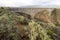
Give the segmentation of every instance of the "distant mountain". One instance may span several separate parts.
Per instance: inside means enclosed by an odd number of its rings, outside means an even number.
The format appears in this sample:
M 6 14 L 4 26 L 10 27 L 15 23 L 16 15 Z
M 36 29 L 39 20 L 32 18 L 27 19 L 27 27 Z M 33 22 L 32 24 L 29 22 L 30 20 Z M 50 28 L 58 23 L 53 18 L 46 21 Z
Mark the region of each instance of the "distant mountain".
M 29 5 L 31 6 L 26 6 L 16 7 L 19 8 L 60 8 L 60 6 L 58 5 Z

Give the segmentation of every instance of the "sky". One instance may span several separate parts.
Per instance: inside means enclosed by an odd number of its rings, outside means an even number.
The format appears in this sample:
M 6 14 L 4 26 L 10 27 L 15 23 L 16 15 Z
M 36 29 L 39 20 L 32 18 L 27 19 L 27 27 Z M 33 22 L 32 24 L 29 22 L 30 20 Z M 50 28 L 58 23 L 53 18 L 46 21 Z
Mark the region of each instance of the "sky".
M 37 5 L 46 5 L 44 6 L 49 5 L 60 5 L 60 0 L 0 0 L 0 6 L 11 7 L 19 7 L 24 6 Z

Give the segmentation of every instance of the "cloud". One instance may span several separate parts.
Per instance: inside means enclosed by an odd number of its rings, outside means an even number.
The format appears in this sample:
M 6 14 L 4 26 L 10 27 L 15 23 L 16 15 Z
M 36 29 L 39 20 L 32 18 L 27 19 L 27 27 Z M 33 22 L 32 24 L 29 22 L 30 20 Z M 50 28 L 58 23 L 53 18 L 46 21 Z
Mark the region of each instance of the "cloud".
M 15 7 L 20 6 L 28 5 L 32 5 L 31 0 L 27 1 L 29 0 L 0 0 L 0 6 L 8 6 L 12 7 L 10 6 L 14 7 L 15 5 Z
M 60 0 L 34 0 L 32 3 L 36 5 L 60 5 Z M 35 2 L 34 3 L 34 1 L 35 1 Z
M 0 6 L 13 7 L 18 7 L 22 6 L 35 5 L 60 5 L 60 1 L 58 0 L 0 0 Z

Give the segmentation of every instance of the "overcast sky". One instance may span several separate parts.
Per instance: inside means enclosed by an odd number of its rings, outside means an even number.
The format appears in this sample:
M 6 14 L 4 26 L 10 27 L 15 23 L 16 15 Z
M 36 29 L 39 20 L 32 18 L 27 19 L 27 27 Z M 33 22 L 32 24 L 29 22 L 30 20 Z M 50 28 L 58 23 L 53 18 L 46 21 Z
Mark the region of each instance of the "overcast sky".
M 19 7 L 23 6 L 36 5 L 60 5 L 60 0 L 0 0 L 0 6 L 13 7 Z

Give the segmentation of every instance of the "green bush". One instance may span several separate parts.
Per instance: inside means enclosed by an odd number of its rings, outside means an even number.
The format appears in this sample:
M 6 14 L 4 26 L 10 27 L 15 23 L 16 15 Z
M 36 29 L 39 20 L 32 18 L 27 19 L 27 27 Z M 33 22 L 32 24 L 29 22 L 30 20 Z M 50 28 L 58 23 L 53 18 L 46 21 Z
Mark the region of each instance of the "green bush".
M 27 23 L 23 15 L 22 17 L 20 14 L 20 17 L 17 13 L 13 12 L 5 11 L 3 10 L 7 10 L 3 8 L 3 9 L 0 8 L 1 9 L 0 18 L 0 40 L 18 40 L 19 36 L 18 38 L 18 31 L 17 33 L 18 30 L 16 25 L 18 24 L 16 23 L 23 23 L 21 24 Z
M 30 33 L 29 36 L 30 40 L 52 40 L 49 36 L 48 34 L 47 36 L 47 31 L 43 28 L 41 27 L 43 26 L 39 26 L 41 25 L 36 22 L 32 20 L 29 24 L 30 29 Z
M 5 14 L 1 15 L 2 13 L 0 13 L 1 16 L 0 16 L 0 40 L 17 40 L 18 38 L 17 36 L 19 36 L 17 35 L 17 29 L 15 25 L 15 23 L 14 23 L 15 21 L 14 20 L 10 20 L 14 18 L 11 16 L 11 17 L 8 15 L 10 12 L 3 12 Z M 12 14 L 11 15 L 12 15 Z

